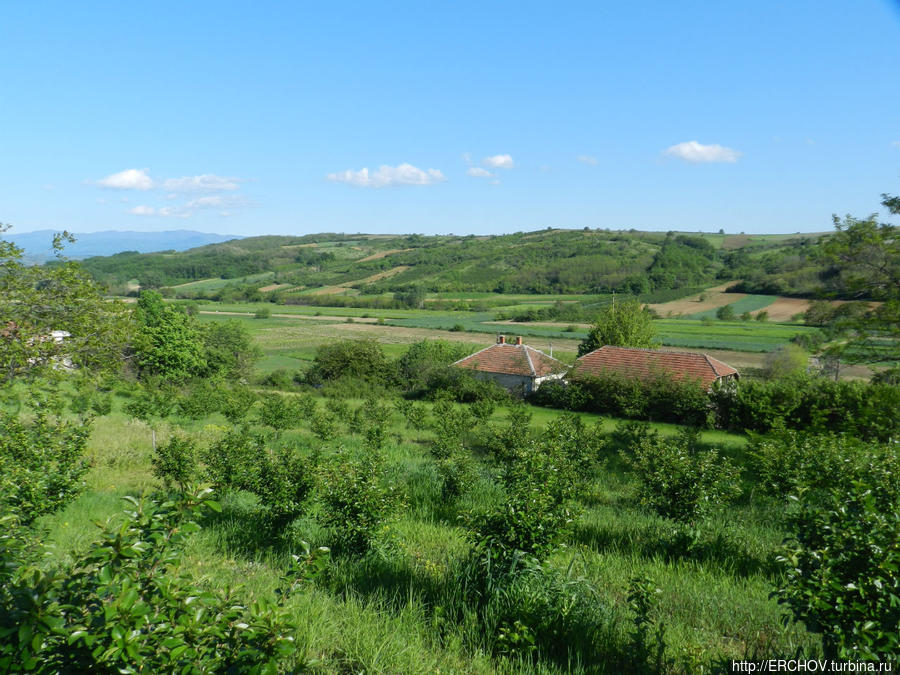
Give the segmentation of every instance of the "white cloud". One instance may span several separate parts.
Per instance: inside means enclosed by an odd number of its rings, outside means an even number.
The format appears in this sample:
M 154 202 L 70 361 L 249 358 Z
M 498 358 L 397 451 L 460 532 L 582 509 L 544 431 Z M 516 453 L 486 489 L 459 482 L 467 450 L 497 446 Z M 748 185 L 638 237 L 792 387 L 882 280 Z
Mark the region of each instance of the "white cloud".
M 95 182 L 102 187 L 115 189 L 134 190 L 151 190 L 154 186 L 154 182 L 147 172 L 147 169 L 129 169 L 112 174 Z
M 214 195 L 199 197 L 191 200 L 186 203 L 184 208 L 189 209 L 222 208 L 236 208 L 251 205 L 250 201 L 238 195 Z
M 383 165 L 376 171 L 370 172 L 368 168 L 364 168 L 358 171 L 348 170 L 326 175 L 327 181 L 340 182 L 360 187 L 380 188 L 401 185 L 414 185 L 423 186 L 445 181 L 446 177 L 438 169 L 431 169 L 423 170 L 407 163 L 394 167 Z
M 689 141 L 674 145 L 666 149 L 664 154 L 692 163 L 704 163 L 721 162 L 732 163 L 737 162 L 741 155 L 739 151 L 716 144 L 705 145 L 695 141 Z
M 515 165 L 513 158 L 507 154 L 502 154 L 489 157 L 485 157 L 482 161 L 482 164 L 491 168 L 510 169 L 514 167 Z
M 214 208 L 221 207 L 225 204 L 223 198 L 218 196 L 208 196 L 191 200 L 185 204 L 186 208 Z
M 589 165 L 597 165 L 598 161 L 596 157 L 585 155 L 578 155 L 577 160 L 581 163 Z
M 130 214 L 142 216 L 150 216 L 156 214 L 156 210 L 152 207 L 144 205 L 140 205 L 133 208 L 128 211 Z
M 192 215 L 192 212 L 185 207 L 175 206 L 170 207 L 163 207 L 158 210 L 158 215 L 165 217 L 188 218 Z
M 489 178 L 494 176 L 494 174 L 487 170 L 479 167 L 472 167 L 467 170 L 466 174 L 473 177 L 482 178 Z
M 163 189 L 172 193 L 206 193 L 222 191 L 233 191 L 238 190 L 243 179 L 232 177 L 226 177 L 209 174 L 167 179 L 162 184 Z

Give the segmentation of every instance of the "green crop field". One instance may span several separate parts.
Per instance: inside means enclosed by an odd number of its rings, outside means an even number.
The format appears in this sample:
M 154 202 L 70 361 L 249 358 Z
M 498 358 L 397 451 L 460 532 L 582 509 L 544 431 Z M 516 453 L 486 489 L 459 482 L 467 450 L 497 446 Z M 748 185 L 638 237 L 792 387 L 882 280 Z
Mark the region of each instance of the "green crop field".
M 278 321 L 280 325 L 289 326 L 291 321 L 302 321 L 307 331 L 329 333 L 325 326 L 339 321 L 316 320 L 312 317 L 335 317 L 341 321 L 352 319 L 383 320 L 385 330 L 422 329 L 438 332 L 458 332 L 491 335 L 503 333 L 547 340 L 570 341 L 583 339 L 587 334 L 584 326 L 576 326 L 575 330 L 568 330 L 563 324 L 543 325 L 532 323 L 499 324 L 494 322 L 494 312 L 470 312 L 460 311 L 442 312 L 426 310 L 384 310 L 340 307 L 270 306 L 272 313 L 288 315 L 297 319 L 282 319 L 274 318 L 265 321 Z M 796 335 L 814 332 L 814 328 L 805 326 L 752 321 L 735 321 L 729 322 L 678 318 L 674 319 L 658 319 L 654 321 L 662 346 L 759 353 L 771 351 L 790 342 Z M 250 316 L 261 306 L 255 303 L 207 303 L 199 305 L 204 317 L 214 317 L 217 311 L 221 318 L 228 318 L 228 312 L 241 313 Z M 760 304 L 766 296 L 751 296 L 745 299 Z
M 765 295 L 748 295 L 734 302 L 728 304 L 734 312 L 735 316 L 738 316 L 745 312 L 753 312 L 763 309 L 767 307 L 777 300 L 779 296 Z M 684 317 L 689 319 L 716 318 L 717 308 L 695 313 Z

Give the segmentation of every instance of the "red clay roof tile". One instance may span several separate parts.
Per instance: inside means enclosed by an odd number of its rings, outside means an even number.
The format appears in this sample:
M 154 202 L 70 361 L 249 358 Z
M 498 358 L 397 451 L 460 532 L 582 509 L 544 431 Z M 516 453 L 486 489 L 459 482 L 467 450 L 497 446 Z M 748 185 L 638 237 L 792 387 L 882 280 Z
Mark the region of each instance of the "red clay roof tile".
M 710 386 L 719 378 L 739 374 L 736 369 L 705 354 L 685 352 L 671 352 L 657 350 L 604 346 L 577 359 L 571 377 L 599 376 L 609 372 L 613 372 L 634 377 L 645 378 L 657 373 L 667 373 L 673 376 L 699 379 L 704 386 Z
M 545 377 L 549 375 L 566 372 L 569 367 L 564 363 L 526 345 L 504 344 L 495 344 L 452 364 L 458 367 L 471 369 L 481 372 L 486 372 L 519 375 L 527 377 Z

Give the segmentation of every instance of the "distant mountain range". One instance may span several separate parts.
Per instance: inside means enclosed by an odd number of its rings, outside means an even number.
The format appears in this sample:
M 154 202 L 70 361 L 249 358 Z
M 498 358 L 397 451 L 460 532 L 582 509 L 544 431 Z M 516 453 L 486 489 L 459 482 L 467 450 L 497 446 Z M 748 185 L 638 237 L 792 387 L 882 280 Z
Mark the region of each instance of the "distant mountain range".
M 67 258 L 76 259 L 111 255 L 125 251 L 137 251 L 143 253 L 172 250 L 182 251 L 201 246 L 242 238 L 238 236 L 207 233 L 185 230 L 156 232 L 110 231 L 75 234 L 76 242 L 65 246 L 64 253 Z M 59 230 L 40 230 L 26 233 L 0 235 L 0 237 L 12 242 L 24 250 L 26 259 L 33 262 L 42 262 L 52 257 L 52 237 Z

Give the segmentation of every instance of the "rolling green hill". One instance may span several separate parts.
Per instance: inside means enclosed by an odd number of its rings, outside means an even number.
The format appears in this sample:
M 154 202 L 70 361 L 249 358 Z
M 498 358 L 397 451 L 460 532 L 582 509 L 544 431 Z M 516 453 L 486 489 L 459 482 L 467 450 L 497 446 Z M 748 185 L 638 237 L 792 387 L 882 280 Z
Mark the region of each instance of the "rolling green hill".
M 112 293 L 123 294 L 134 289 L 127 284 L 136 279 L 141 287 L 164 288 L 173 297 L 237 300 L 263 299 L 266 294 L 318 296 L 377 296 L 415 288 L 452 297 L 457 293 L 546 294 L 573 294 L 623 292 L 646 295 L 708 286 L 717 282 L 742 279 L 745 285 L 766 285 L 765 274 L 787 278 L 798 295 L 811 288 L 821 271 L 813 256 L 820 235 L 798 235 L 790 237 L 704 235 L 681 233 L 589 230 L 549 230 L 493 236 L 351 235 L 329 234 L 254 237 L 177 252 L 142 254 L 132 252 L 86 259 L 83 264 L 95 278 L 109 285 Z M 326 305 L 325 298 L 308 302 Z

